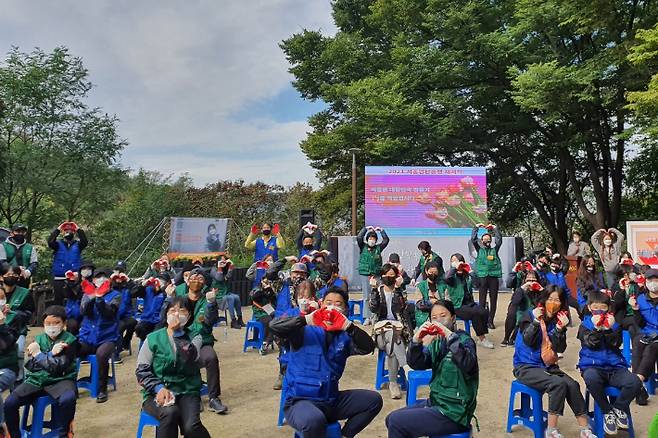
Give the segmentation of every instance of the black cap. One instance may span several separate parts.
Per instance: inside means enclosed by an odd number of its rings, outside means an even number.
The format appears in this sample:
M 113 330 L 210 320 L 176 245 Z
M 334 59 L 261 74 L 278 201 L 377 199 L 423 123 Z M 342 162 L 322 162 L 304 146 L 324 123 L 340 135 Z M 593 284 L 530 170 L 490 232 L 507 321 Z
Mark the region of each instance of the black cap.
M 658 269 L 648 269 L 645 274 L 645 278 L 658 278 Z
M 93 262 L 91 261 L 82 261 L 81 266 L 80 264 L 80 269 L 87 268 L 91 268 L 93 271 L 95 268 L 95 266 Z
M 95 269 L 93 276 L 96 277 L 101 277 L 99 276 L 104 275 L 109 278 L 112 273 L 112 270 L 111 270 L 108 268 L 100 268 L 96 270 Z
M 127 265 L 125 261 L 123 260 L 118 260 L 116 264 L 114 268 L 114 269 L 119 271 L 124 272 L 127 270 Z
M 22 224 L 15 224 L 11 227 L 11 231 L 13 232 L 21 230 L 26 231 L 27 231 L 28 227 Z

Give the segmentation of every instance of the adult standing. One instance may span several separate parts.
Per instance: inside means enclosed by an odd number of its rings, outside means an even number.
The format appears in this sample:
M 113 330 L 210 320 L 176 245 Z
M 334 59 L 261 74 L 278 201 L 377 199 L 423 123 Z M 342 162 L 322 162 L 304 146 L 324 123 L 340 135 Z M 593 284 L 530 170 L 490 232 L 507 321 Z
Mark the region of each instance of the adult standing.
M 322 234 L 318 226 L 309 222 L 299 231 L 297 238 L 298 259 L 302 259 L 304 256 L 309 255 L 314 251 L 318 251 L 321 249 L 322 241 Z
M 379 227 L 368 226 L 361 229 L 357 236 L 357 241 L 360 251 L 360 255 L 358 267 L 358 271 L 361 278 L 361 284 L 364 303 L 368 303 L 371 289 L 370 280 L 371 277 L 379 277 L 382 266 L 382 252 L 388 245 L 389 239 L 385 230 Z M 368 305 L 365 305 L 363 311 L 366 325 L 370 324 L 371 311 Z M 381 232 L 381 243 L 378 243 L 378 232 Z
M 574 231 L 572 234 L 572 240 L 569 244 L 567 252 L 567 256 L 583 257 L 591 255 L 590 245 L 586 242 L 582 241 L 581 237 L 581 233 L 578 231 Z
M 252 250 L 254 250 L 254 262 L 264 260 L 267 255 L 271 255 L 276 262 L 279 257 L 278 252 L 285 247 L 285 243 L 280 233 L 280 228 L 278 224 L 272 226 L 269 222 L 263 223 L 260 231 L 262 235 L 258 237 L 259 230 L 257 225 L 253 225 L 245 243 L 245 248 Z
M 439 269 L 439 276 L 442 277 L 446 274 L 443 267 L 443 261 L 441 257 L 433 251 L 431 246 L 428 241 L 422 241 L 418 244 L 418 248 L 421 252 L 421 256 L 418 263 L 416 267 L 412 279 L 417 282 L 419 276 L 422 275 L 422 280 L 427 280 L 426 274 L 425 267 L 427 263 L 434 262 L 438 263 Z
M 75 222 L 64 222 L 51 232 L 47 240 L 49 248 L 53 250 L 53 260 L 52 269 L 54 296 L 54 305 L 62 305 L 64 301 L 64 291 L 67 271 L 78 272 L 81 266 L 82 260 L 82 251 L 88 246 L 88 241 L 85 232 Z M 61 239 L 57 238 L 62 235 Z
M 615 285 L 617 276 L 616 272 L 621 253 L 621 249 L 625 239 L 625 235 L 615 228 L 609 228 L 609 230 L 601 229 L 595 232 L 591 238 L 591 242 L 593 247 L 598 253 L 605 272 L 605 275 L 608 288 L 611 289 Z
M 488 329 L 495 329 L 494 320 L 497 307 L 497 303 L 500 277 L 502 277 L 502 264 L 499 255 L 499 251 L 502 245 L 502 234 L 497 226 L 490 224 L 486 227 L 482 224 L 478 224 L 472 229 L 471 241 L 477 252 L 476 263 L 476 274 L 479 279 L 479 305 L 484 308 L 487 303 L 487 293 L 490 297 Z M 477 238 L 480 227 L 488 230 L 481 238 Z
M 30 277 L 38 269 L 38 256 L 36 248 L 30 243 L 26 242 L 27 226 L 20 224 L 16 224 L 11 229 L 11 234 L 0 246 L 0 262 L 6 262 L 13 267 L 19 267 L 21 270 L 20 278 L 18 285 L 22 287 L 29 287 Z

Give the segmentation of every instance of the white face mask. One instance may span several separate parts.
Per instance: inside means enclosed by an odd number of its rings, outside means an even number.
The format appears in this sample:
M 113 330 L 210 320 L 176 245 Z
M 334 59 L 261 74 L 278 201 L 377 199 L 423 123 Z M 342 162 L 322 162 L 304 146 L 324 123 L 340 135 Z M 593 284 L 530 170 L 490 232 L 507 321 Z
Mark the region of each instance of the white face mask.
M 0 299 L 0 307 L 4 307 L 2 306 L 6 305 L 7 301 L 6 299 Z
M 344 309 L 340 306 L 332 305 L 327 305 L 326 308 L 328 310 L 335 310 L 341 313 L 344 313 Z
M 169 326 L 173 325 L 177 319 L 181 327 L 185 325 L 186 324 L 188 320 L 188 316 L 174 312 L 175 313 L 171 313 L 167 314 L 167 323 Z
M 53 325 L 49 326 L 44 326 L 44 331 L 52 340 L 60 335 L 62 331 L 62 327 L 59 325 Z
M 454 324 L 453 323 L 453 319 L 448 317 L 444 317 L 446 318 L 432 318 L 432 322 L 436 322 L 440 323 L 446 327 L 447 328 L 452 330 Z
M 573 241 L 574 243 L 578 243 L 580 242 L 580 238 L 578 237 L 573 237 Z
M 375 240 L 368 240 L 367 243 L 369 247 L 374 247 L 376 245 L 377 241 Z
M 603 241 L 604 243 L 604 245 L 609 246 L 613 245 L 612 244 L 612 240 L 608 239 L 607 239 Z
M 99 287 L 108 280 L 107 279 L 106 277 L 98 277 L 93 280 L 93 284 L 97 287 Z
M 653 293 L 654 293 L 658 292 L 658 281 L 654 280 L 650 281 L 646 281 L 646 286 L 649 291 Z
M 80 273 L 83 278 L 87 278 L 92 275 L 92 270 L 90 269 L 84 269 L 80 271 Z
M 458 267 L 461 262 L 457 260 L 451 262 L 451 266 L 456 269 Z
M 188 316 L 186 315 L 180 314 L 179 317 L 179 321 L 181 326 L 185 326 L 188 320 Z

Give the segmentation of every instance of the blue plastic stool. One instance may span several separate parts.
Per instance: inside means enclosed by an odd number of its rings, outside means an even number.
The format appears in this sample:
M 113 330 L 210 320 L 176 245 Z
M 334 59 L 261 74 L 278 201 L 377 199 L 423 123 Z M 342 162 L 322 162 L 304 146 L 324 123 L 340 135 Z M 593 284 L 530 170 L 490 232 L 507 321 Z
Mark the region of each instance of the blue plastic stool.
M 462 321 L 464 324 L 464 329 L 469 335 L 470 337 L 471 329 L 471 324 L 469 320 L 465 320 L 461 318 L 457 317 L 457 321 Z
M 417 392 L 420 387 L 429 385 L 432 377 L 432 370 L 411 370 L 407 375 L 408 387 L 406 395 L 406 402 L 407 406 L 411 406 L 417 404 L 420 400 L 417 399 Z
M 59 431 L 62 427 L 59 423 L 57 416 L 55 400 L 47 395 L 37 398 L 30 404 L 24 406 L 21 424 L 21 438 L 54 438 L 59 436 Z M 45 410 L 51 405 L 51 421 L 45 421 Z M 28 421 L 30 412 L 30 408 L 32 408 L 32 424 L 28 425 Z M 44 429 L 49 429 L 49 432 L 44 432 Z
M 649 394 L 654 395 L 656 394 L 656 390 L 658 387 L 658 372 L 655 372 L 644 384 L 646 389 Z
M 592 427 L 594 434 L 598 437 L 605 437 L 603 425 L 604 423 L 603 413 L 597 403 L 592 399 L 594 406 L 594 411 L 589 411 L 590 402 L 589 404 L 590 396 L 589 391 L 585 391 L 585 400 L 588 411 L 588 414 L 590 418 L 590 426 Z M 620 395 L 620 391 L 614 387 L 605 387 L 605 393 L 611 402 L 615 400 Z M 635 438 L 633 427 L 632 415 L 629 408 L 626 412 L 628 416 L 629 424 L 629 428 L 626 432 L 630 438 Z
M 471 438 L 472 436 L 472 428 L 469 428 L 469 431 L 468 431 L 461 433 L 445 435 L 432 435 L 428 438 Z
M 100 379 L 96 355 L 88 355 L 84 359 L 89 362 L 90 370 L 89 376 L 78 378 L 77 383 L 78 389 L 84 389 L 89 391 L 92 398 L 96 398 L 98 396 L 100 383 Z M 117 388 L 116 376 L 114 359 L 110 356 L 111 375 L 108 375 L 108 385 L 112 385 L 115 392 Z M 78 361 L 78 372 L 80 365 L 81 357 Z
M 287 395 L 287 383 L 285 378 L 285 376 L 283 380 L 280 401 L 280 407 L 278 417 L 277 425 L 278 427 L 282 427 L 284 425 L 285 421 L 284 408 L 285 402 Z
M 364 299 L 357 300 L 355 299 L 350 299 L 348 303 L 349 309 L 349 319 L 352 321 L 357 321 L 363 325 L 364 319 L 363 313 L 364 309 Z M 358 304 L 359 311 L 358 314 L 355 310 L 355 308 Z
M 542 407 L 542 393 L 515 380 L 511 385 L 508 414 L 507 429 L 507 433 L 511 433 L 513 425 L 521 425 L 532 430 L 534 433 L 535 438 L 543 438 L 547 420 L 547 414 Z M 515 409 L 515 399 L 517 393 L 521 395 L 521 409 Z
M 143 434 L 143 429 L 146 427 L 155 427 L 156 434 L 159 426 L 159 420 L 158 420 L 147 413 L 141 410 L 140 418 L 137 431 L 136 438 L 142 438 Z
M 375 389 L 380 390 L 383 384 L 389 382 L 389 371 L 386 367 L 386 354 L 381 350 L 379 350 L 377 367 Z M 407 390 L 407 382 L 405 373 L 404 369 L 401 367 L 399 368 L 397 382 L 399 383 L 402 390 Z
M 265 337 L 265 332 L 263 324 L 259 321 L 255 320 L 251 320 L 247 322 L 243 350 L 243 352 L 246 352 L 248 348 L 260 349 L 264 341 Z M 253 333 L 254 340 L 250 339 L 250 333 Z
M 136 298 L 135 305 L 135 317 L 136 321 L 140 322 L 143 311 L 144 302 L 144 298 Z M 141 305 L 142 311 L 139 310 Z
M 328 425 L 326 431 L 326 438 L 342 438 L 341 427 L 340 423 L 336 422 Z M 301 438 L 303 437 L 301 433 L 296 431 L 295 430 L 294 437 L 295 438 Z
M 631 364 L 632 354 L 631 350 L 632 346 L 631 335 L 627 330 L 623 330 L 622 333 L 623 344 L 622 345 L 622 354 L 625 359 L 629 365 Z

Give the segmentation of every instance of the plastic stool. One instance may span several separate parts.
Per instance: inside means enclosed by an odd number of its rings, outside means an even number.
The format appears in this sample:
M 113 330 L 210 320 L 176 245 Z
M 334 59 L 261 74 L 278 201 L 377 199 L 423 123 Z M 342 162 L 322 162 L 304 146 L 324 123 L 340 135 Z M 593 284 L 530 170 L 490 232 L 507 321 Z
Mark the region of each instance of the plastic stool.
M 389 371 L 386 367 L 386 355 L 383 350 L 379 350 L 377 367 L 375 389 L 380 390 L 383 384 L 389 382 Z M 399 383 L 402 390 L 407 390 L 407 382 L 405 372 L 401 366 L 398 372 L 398 377 L 397 382 Z
M 84 389 L 89 391 L 92 398 L 96 398 L 99 392 L 100 378 L 98 370 L 97 355 L 89 355 L 84 358 L 89 362 L 90 370 L 90 374 L 86 377 L 78 378 L 77 383 L 78 389 Z M 115 392 L 117 388 L 116 376 L 114 359 L 110 356 L 111 375 L 108 375 L 108 385 L 112 385 Z M 81 357 L 78 361 L 78 372 L 80 365 Z
M 328 425 L 327 424 L 326 434 L 326 438 L 342 438 L 341 427 L 340 423 L 336 422 Z M 301 438 L 304 436 L 299 432 L 295 431 L 294 436 L 294 438 Z
M 156 434 L 159 426 L 159 420 L 158 420 L 142 410 L 140 416 L 140 418 L 137 431 L 136 438 L 142 438 L 143 434 L 143 429 L 146 427 L 155 427 Z
M 248 348 L 260 349 L 264 341 L 265 337 L 265 332 L 263 324 L 259 321 L 255 320 L 251 320 L 247 322 L 243 350 L 243 352 L 246 352 Z M 250 339 L 250 333 L 253 333 L 254 340 Z
M 214 325 L 213 327 L 218 327 L 223 321 L 226 326 L 230 325 L 228 323 L 228 314 L 227 309 L 224 309 L 223 314 L 223 316 L 219 316 L 217 321 Z
M 417 398 L 417 392 L 420 387 L 429 385 L 432 377 L 432 370 L 412 370 L 407 374 L 408 387 L 406 395 L 406 403 L 408 407 L 414 405 L 420 401 Z
M 469 427 L 469 430 L 465 432 L 461 433 L 452 434 L 446 435 L 432 435 L 428 438 L 471 438 L 472 436 L 472 428 Z
M 543 438 L 547 420 L 547 414 L 542 407 L 542 393 L 515 380 L 511 385 L 508 414 L 507 429 L 507 433 L 511 433 L 513 425 L 521 425 L 532 430 L 534 433 L 535 438 Z M 515 399 L 518 392 L 521 396 L 521 408 L 515 411 Z
M 364 299 L 357 300 L 355 299 L 351 299 L 348 301 L 349 311 L 349 319 L 352 321 L 357 321 L 363 325 L 364 319 L 364 315 L 363 317 L 364 309 Z M 360 312 L 356 313 L 355 308 L 358 304 L 359 311 Z
M 589 411 L 589 402 L 590 396 L 589 391 L 586 391 L 585 396 L 585 400 L 588 411 L 588 415 L 590 418 L 590 424 L 596 437 L 605 437 L 603 425 L 604 423 L 603 413 L 594 399 L 592 398 L 594 405 L 594 411 Z M 614 387 L 605 387 L 605 393 L 612 403 L 620 394 L 620 391 Z M 630 438 L 635 438 L 632 417 L 630 409 L 625 412 L 627 413 L 629 422 L 629 428 L 626 432 Z
M 632 357 L 631 347 L 632 343 L 630 334 L 627 330 L 623 330 L 622 333 L 623 344 L 622 345 L 622 354 L 626 361 L 630 366 Z
M 457 317 L 457 321 L 462 321 L 464 324 L 464 329 L 469 336 L 470 336 L 471 330 L 471 324 L 469 320 L 465 320 L 461 318 Z
M 59 436 L 59 431 L 62 427 L 59 423 L 57 416 L 55 400 L 47 395 L 37 398 L 30 404 L 24 406 L 20 429 L 22 438 L 54 438 Z M 45 421 L 45 410 L 51 405 L 51 421 Z M 32 424 L 28 425 L 28 420 L 30 416 L 30 408 L 32 408 Z M 45 433 L 44 430 L 49 428 L 50 432 Z
M 658 372 L 655 372 L 644 384 L 646 389 L 649 394 L 654 395 L 656 394 L 656 390 L 658 387 Z
M 139 322 L 140 320 L 141 322 L 141 317 L 143 312 L 144 300 L 144 298 L 136 298 L 135 305 L 135 320 Z M 140 310 L 140 305 L 142 309 L 142 311 L 140 311 Z
M 285 402 L 287 395 L 287 383 L 285 378 L 285 376 L 283 380 L 280 401 L 280 407 L 278 417 L 277 425 L 278 427 L 282 427 L 284 425 L 285 421 L 284 408 Z

